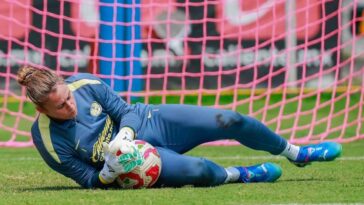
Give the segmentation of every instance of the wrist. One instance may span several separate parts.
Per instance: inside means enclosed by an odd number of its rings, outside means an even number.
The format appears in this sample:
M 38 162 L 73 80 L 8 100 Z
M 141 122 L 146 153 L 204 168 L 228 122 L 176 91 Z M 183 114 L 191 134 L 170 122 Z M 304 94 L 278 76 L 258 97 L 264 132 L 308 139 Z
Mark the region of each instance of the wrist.
M 109 184 L 113 182 L 114 182 L 118 175 L 114 172 L 116 171 L 111 170 L 105 162 L 105 164 L 103 168 L 99 173 L 99 179 L 101 182 L 101 183 L 105 184 Z

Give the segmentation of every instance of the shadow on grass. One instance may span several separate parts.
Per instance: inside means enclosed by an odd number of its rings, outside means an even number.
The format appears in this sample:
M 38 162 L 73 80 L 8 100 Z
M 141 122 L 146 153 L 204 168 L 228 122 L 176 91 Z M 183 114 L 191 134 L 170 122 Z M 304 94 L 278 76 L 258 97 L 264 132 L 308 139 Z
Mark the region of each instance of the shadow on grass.
M 330 178 L 293 178 L 291 179 L 284 179 L 277 181 L 280 182 L 326 182 L 324 181 L 328 182 L 331 182 L 335 180 L 336 179 Z
M 27 188 L 23 188 L 19 189 L 19 192 L 37 191 L 52 191 L 69 190 L 88 190 L 86 189 L 81 187 L 75 186 L 56 186 L 54 187 L 48 186 L 46 187 L 41 187 Z

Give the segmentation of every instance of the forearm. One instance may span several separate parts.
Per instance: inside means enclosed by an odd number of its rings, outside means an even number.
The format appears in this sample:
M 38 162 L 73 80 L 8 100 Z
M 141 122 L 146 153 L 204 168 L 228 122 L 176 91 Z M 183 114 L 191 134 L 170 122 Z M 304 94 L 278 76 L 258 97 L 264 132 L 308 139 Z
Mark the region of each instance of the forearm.
M 121 120 L 120 123 L 120 130 L 124 128 L 130 128 L 134 135 L 140 128 L 141 124 L 141 120 L 139 116 L 135 113 L 134 112 L 130 112 L 126 114 L 125 114 Z M 135 138 L 134 136 L 133 139 Z

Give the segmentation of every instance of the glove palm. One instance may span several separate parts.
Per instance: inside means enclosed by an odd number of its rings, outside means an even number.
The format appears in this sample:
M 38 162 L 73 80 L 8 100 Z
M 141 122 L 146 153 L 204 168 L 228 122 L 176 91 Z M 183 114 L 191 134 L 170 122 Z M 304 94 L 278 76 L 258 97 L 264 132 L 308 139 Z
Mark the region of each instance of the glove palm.
M 115 178 L 121 174 L 127 173 L 131 171 L 144 162 L 143 158 L 137 148 L 135 144 L 129 141 L 125 140 L 116 140 L 118 141 L 113 141 L 108 144 L 104 142 L 103 145 L 103 149 L 104 153 L 105 163 L 104 167 L 100 173 L 100 177 L 104 180 L 100 180 L 110 184 Z

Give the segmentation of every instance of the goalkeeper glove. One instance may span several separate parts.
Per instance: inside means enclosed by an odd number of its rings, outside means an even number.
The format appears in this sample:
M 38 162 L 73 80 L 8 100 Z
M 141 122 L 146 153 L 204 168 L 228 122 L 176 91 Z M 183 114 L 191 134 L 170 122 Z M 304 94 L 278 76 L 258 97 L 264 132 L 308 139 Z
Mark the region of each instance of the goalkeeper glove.
M 121 128 L 116 136 L 113 141 L 118 140 L 126 140 L 131 141 L 135 139 L 135 134 L 132 128 L 128 127 L 124 127 L 122 128 Z
M 131 171 L 144 162 L 144 161 L 135 144 L 131 142 L 124 140 L 113 141 L 109 143 L 111 144 L 103 143 L 103 147 L 105 162 L 104 166 L 99 175 L 100 181 L 105 184 L 111 183 L 121 174 L 127 173 Z

